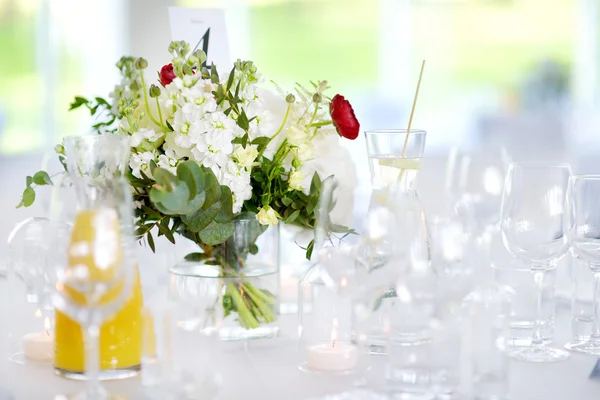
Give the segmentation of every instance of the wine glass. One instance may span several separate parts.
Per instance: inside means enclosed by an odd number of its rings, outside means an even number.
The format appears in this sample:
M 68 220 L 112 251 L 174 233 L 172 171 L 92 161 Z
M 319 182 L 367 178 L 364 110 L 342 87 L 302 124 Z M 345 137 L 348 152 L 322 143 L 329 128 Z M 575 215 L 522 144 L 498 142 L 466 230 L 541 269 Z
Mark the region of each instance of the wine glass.
M 481 149 L 478 153 L 457 148 L 452 149 L 449 154 L 446 182 L 446 189 L 449 194 L 454 211 L 470 233 L 481 235 L 488 229 L 498 223 L 503 181 L 509 164 L 509 157 L 504 147 L 490 149 Z
M 512 163 L 509 168 L 505 183 L 501 211 L 501 228 L 504 244 L 511 254 L 529 264 L 536 288 L 536 314 L 532 341 L 530 346 L 511 350 L 509 355 L 520 360 L 532 362 L 547 362 L 565 360 L 568 356 L 568 352 L 545 345 L 542 338 L 542 318 L 543 284 L 546 271 L 550 268 L 550 262 L 565 254 L 568 249 L 567 228 L 564 223 L 567 188 L 570 175 L 570 167 L 566 164 L 522 163 Z
M 583 262 L 587 263 L 593 274 L 594 278 L 593 318 L 591 335 L 587 341 L 580 343 L 571 343 L 564 346 L 570 350 L 598 356 L 600 352 L 600 224 L 600 209 L 597 204 L 600 194 L 600 175 L 575 175 L 570 178 L 567 198 L 568 216 L 568 236 L 570 241 L 572 254 Z
M 128 138 L 105 138 L 95 135 L 64 139 L 69 173 L 55 180 L 50 206 L 50 248 L 47 271 L 49 281 L 53 289 L 52 298 L 55 308 L 80 324 L 82 328 L 85 348 L 85 375 L 87 379 L 86 390 L 69 398 L 91 400 L 112 398 L 99 384 L 100 363 L 99 346 L 100 325 L 118 311 L 124 304 L 132 292 L 135 274 L 133 223 L 133 211 L 131 189 L 126 179 L 109 161 L 119 158 L 122 165 L 127 165 L 124 160 L 129 156 Z M 105 157 L 109 147 L 112 152 L 110 157 Z

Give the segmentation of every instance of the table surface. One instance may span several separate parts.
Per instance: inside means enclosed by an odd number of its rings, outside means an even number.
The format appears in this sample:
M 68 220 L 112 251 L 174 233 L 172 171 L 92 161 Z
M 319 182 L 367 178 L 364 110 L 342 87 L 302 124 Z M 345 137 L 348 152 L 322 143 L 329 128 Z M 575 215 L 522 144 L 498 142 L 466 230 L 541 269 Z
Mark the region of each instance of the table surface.
M 279 338 L 243 343 L 222 343 L 220 370 L 228 372 L 223 375 L 219 399 L 304 399 L 346 390 L 352 387 L 352 377 L 312 374 L 299 371 L 296 362 L 297 345 L 294 337 L 296 315 L 282 315 L 281 320 L 282 332 Z M 588 380 L 589 375 L 596 362 L 595 357 L 573 354 L 564 362 L 548 364 L 533 364 L 510 361 L 510 399 L 515 400 L 596 400 L 600 399 L 600 381 Z M 63 379 L 54 375 L 50 365 L 21 365 L 7 361 L 7 348 L 0 343 L 0 400 L 2 400 L 2 390 L 7 391 L 16 399 L 52 399 L 56 394 L 77 392 L 83 383 Z M 103 383 L 112 392 L 124 394 L 133 399 L 145 399 L 145 390 L 140 376 L 132 379 Z M 557 314 L 557 344 L 563 344 L 569 336 L 568 310 L 560 307 Z M 0 334 L 5 335 L 7 328 L 7 303 L 5 299 L 0 302 Z M 370 373 L 373 380 L 383 379 L 383 357 L 379 357 Z M 0 295 L 6 293 L 7 284 L 5 279 L 0 278 Z M 190 347 L 190 353 L 194 354 L 194 349 Z

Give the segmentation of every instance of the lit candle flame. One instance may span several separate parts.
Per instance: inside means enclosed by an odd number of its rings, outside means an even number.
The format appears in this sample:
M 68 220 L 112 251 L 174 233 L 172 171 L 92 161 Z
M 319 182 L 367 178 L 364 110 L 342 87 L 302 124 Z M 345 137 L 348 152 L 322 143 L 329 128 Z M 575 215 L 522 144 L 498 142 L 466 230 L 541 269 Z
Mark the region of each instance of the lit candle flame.
M 51 326 L 50 319 L 47 317 L 46 316 L 44 323 L 44 327 L 47 335 L 49 336 L 50 334 Z
M 38 308 L 35 313 L 36 318 L 40 318 L 42 315 L 42 313 L 40 309 Z

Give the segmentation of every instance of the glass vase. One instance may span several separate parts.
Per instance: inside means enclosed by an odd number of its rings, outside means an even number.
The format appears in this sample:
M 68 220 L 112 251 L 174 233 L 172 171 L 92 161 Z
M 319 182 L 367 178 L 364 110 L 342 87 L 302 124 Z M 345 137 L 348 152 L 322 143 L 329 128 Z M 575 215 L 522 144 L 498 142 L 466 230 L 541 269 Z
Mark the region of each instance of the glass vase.
M 220 315 L 222 323 L 218 328 L 220 340 L 228 341 L 277 337 L 279 330 L 278 322 L 279 306 L 278 298 L 280 257 L 280 239 L 279 226 L 269 227 L 260 225 L 254 217 L 243 217 L 234 220 L 234 234 L 225 242 L 218 245 L 208 246 L 202 243 L 201 252 L 189 254 L 184 261 L 178 263 L 170 269 L 169 295 L 171 300 L 179 302 L 192 301 L 200 308 L 197 315 L 202 315 L 209 311 L 213 314 Z
M 401 270 L 405 271 L 407 280 L 416 262 L 428 264 L 422 270 L 430 271 L 431 254 L 429 232 L 426 215 L 418 194 L 416 185 L 425 146 L 426 132 L 421 130 L 375 130 L 365 132 L 371 176 L 372 192 L 369 207 L 370 212 L 385 203 L 386 208 L 398 217 L 396 223 L 398 236 L 386 245 L 385 240 L 377 246 L 380 249 L 392 246 L 394 241 L 406 244 L 406 250 L 394 256 Z M 394 324 L 393 318 L 403 311 L 397 309 L 398 297 L 394 286 L 396 282 L 390 281 L 388 290 L 380 294 L 377 308 L 370 316 L 371 321 L 368 336 L 370 352 L 374 354 L 387 354 L 389 324 Z M 376 251 L 368 258 L 369 269 L 376 269 L 389 262 L 390 253 Z M 409 249 L 408 243 L 418 243 L 417 248 Z

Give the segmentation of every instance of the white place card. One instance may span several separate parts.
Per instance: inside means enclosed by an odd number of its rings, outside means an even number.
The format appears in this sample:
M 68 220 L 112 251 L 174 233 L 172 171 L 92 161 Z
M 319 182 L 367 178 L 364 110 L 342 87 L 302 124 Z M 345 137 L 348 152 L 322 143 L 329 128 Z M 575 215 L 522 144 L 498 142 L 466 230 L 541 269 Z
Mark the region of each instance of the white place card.
M 207 66 L 213 63 L 218 67 L 219 71 L 224 71 L 230 69 L 232 65 L 229 50 L 229 46 L 226 27 L 224 10 L 212 8 L 198 8 L 198 9 L 175 7 L 169 7 L 169 17 L 171 30 L 172 40 L 177 41 L 184 40 L 190 44 L 191 50 L 198 49 L 204 50 L 207 54 Z

